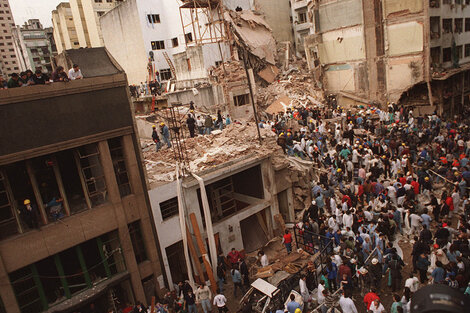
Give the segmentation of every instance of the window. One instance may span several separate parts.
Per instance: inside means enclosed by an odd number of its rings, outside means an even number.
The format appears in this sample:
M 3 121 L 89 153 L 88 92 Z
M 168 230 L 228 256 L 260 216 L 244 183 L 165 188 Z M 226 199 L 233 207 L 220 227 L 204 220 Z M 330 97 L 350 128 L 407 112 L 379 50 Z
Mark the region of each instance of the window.
M 470 18 L 465 18 L 465 30 L 466 32 L 470 31 Z
M 455 33 L 462 33 L 463 31 L 463 19 L 461 18 L 457 18 L 453 21 L 455 22 L 455 26 L 454 29 Z
M 112 3 L 113 0 L 107 0 L 107 3 Z
M 457 56 L 459 60 L 463 58 L 463 46 L 461 45 L 457 46 L 456 45 Z
M 234 105 L 236 106 L 240 106 L 245 105 L 250 103 L 249 96 L 248 94 L 243 94 L 241 95 L 235 96 L 233 97 L 234 101 Z
M 307 13 L 305 12 L 302 12 L 298 13 L 298 20 L 299 24 L 302 24 L 307 22 Z
M 159 14 L 148 14 L 147 16 L 148 22 L 152 24 L 159 23 L 160 23 L 160 19 Z
M 449 6 L 452 2 L 452 0 L 443 0 L 443 4 L 449 4 Z
M 174 198 L 164 201 L 159 204 L 162 217 L 162 220 L 165 220 L 173 216 L 178 214 L 178 199 L 179 198 L 175 197 Z
M 215 67 L 220 67 L 218 66 L 222 65 L 222 61 L 215 61 Z
M 19 70 L 19 67 L 14 67 L 14 70 Z
M 160 73 L 160 77 L 162 81 L 169 80 L 172 78 L 172 74 L 170 69 L 168 67 L 167 69 L 163 69 L 159 70 Z
M 97 3 L 102 3 L 102 0 L 94 0 L 96 4 Z
M 152 50 L 161 50 L 165 49 L 165 45 L 163 40 L 161 41 L 151 41 L 151 44 Z
M 462 0 L 455 0 L 455 4 L 460 4 L 458 5 L 462 4 Z
M 129 233 L 133 248 L 135 257 L 138 264 L 148 259 L 146 252 L 145 246 L 141 230 L 140 221 L 136 221 L 128 225 L 128 227 Z
M 430 0 L 429 2 L 429 6 L 432 8 L 439 8 L 440 6 L 440 0 Z
M 177 37 L 173 38 L 172 39 L 172 46 L 174 47 L 178 47 L 179 44 L 178 39 Z
M 443 33 L 451 33 L 452 31 L 452 19 L 443 19 Z
M 470 57 L 470 44 L 465 44 L 465 57 Z
M 87 144 L 89 145 L 82 146 L 77 149 L 79 167 L 82 173 L 88 196 L 91 202 L 92 206 L 97 206 L 106 202 L 107 200 L 107 189 L 101 162 L 99 157 L 100 155 L 97 144 Z
M 436 66 L 441 63 L 440 58 L 441 47 L 433 47 L 435 48 L 431 48 L 430 52 L 431 56 L 431 61 L 434 66 Z
M 106 13 L 103 11 L 97 11 L 97 15 L 100 17 L 104 15 Z
M 450 62 L 451 60 L 451 49 L 450 47 L 448 48 L 444 48 L 443 51 L 443 62 Z
M 110 139 L 109 138 L 108 143 L 109 147 L 116 179 L 119 189 L 121 197 L 131 194 L 131 190 L 126 164 L 123 150 L 122 145 L 122 137 Z
M 185 35 L 185 42 L 188 43 L 192 42 L 193 40 L 192 33 L 188 33 L 186 34 Z

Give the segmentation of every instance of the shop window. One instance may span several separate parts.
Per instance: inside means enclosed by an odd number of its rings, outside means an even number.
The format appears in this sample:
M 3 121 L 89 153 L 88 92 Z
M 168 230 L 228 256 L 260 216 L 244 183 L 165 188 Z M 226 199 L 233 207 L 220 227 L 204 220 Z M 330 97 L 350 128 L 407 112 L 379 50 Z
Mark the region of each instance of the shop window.
M 79 167 L 82 173 L 87 194 L 91 202 L 92 206 L 97 206 L 107 202 L 107 189 L 103 171 L 99 156 L 100 153 L 96 144 L 90 144 L 77 149 Z
M 165 220 L 173 216 L 178 214 L 179 211 L 178 206 L 178 199 L 179 198 L 175 197 L 174 198 L 164 201 L 159 204 L 162 217 L 162 220 Z
M 145 246 L 144 240 L 142 234 L 140 221 L 136 221 L 128 225 L 128 228 L 130 237 L 132 244 L 135 257 L 138 264 L 148 259 L 146 251 Z
M 122 146 L 122 137 L 116 137 L 118 138 L 109 139 L 108 144 L 113 164 L 116 179 L 120 193 L 121 197 L 131 194 L 131 188 L 128 175 L 125 159 Z

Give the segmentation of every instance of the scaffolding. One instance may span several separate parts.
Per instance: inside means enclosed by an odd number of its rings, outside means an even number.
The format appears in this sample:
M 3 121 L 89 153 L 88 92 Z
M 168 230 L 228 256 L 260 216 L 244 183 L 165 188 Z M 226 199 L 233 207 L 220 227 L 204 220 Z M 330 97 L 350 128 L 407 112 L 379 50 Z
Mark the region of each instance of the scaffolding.
M 197 46 L 205 44 L 225 42 L 228 41 L 228 34 L 224 20 L 223 4 L 221 0 L 181 0 L 180 11 L 180 15 L 183 31 L 185 38 L 186 47 L 191 46 Z M 189 38 L 189 33 L 193 33 L 193 38 Z

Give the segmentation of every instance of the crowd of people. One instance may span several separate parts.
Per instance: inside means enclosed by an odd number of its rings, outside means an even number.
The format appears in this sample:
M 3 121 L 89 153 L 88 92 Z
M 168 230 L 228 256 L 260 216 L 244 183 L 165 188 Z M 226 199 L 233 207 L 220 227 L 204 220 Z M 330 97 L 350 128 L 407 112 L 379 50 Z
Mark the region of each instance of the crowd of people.
M 6 89 L 24 87 L 35 85 L 43 85 L 50 84 L 56 82 L 67 82 L 73 80 L 84 79 L 80 69 L 79 65 L 75 64 L 67 73 L 62 66 L 57 66 L 50 76 L 43 72 L 42 68 L 36 68 L 34 72 L 31 70 L 27 70 L 18 74 L 19 73 L 14 73 L 10 75 L 10 79 L 6 80 L 0 74 L 0 89 Z

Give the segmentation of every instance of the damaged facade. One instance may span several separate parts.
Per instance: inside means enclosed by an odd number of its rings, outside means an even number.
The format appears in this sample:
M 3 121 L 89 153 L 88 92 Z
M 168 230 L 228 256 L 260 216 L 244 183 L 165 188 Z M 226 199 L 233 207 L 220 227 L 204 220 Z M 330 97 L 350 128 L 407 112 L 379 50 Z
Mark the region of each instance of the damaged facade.
M 148 303 L 164 285 L 153 228 L 139 146 L 128 91 L 126 75 L 103 48 L 68 50 L 56 59 L 57 63 L 68 69 L 72 63 L 79 63 L 85 79 L 68 82 L 3 90 L 0 99 L 0 112 L 5 118 L 0 127 L 0 281 L 1 311 L 19 313 L 87 311 L 92 302 L 99 312 L 137 301 Z M 28 201 L 34 207 L 30 214 L 26 208 Z
M 468 60 L 464 53 L 465 44 L 470 43 L 470 36 L 464 30 L 464 17 L 470 14 L 469 7 L 462 2 L 447 1 L 393 0 L 378 1 L 372 0 L 355 0 L 333 1 L 313 0 L 308 3 L 308 17 L 310 25 L 310 33 L 305 40 L 306 56 L 310 69 L 314 71 L 317 77 L 322 77 L 326 91 L 340 94 L 339 104 L 348 104 L 377 102 L 384 106 L 387 101 L 408 105 L 420 106 L 423 113 L 431 110 L 430 105 L 437 105 L 441 112 L 448 106 L 442 96 L 443 88 L 437 80 L 450 78 L 455 70 L 451 70 L 452 40 L 456 43 L 456 52 L 462 73 L 458 75 L 463 82 L 465 64 Z M 462 87 L 458 92 L 461 104 L 465 95 Z M 444 71 L 447 75 L 436 75 L 435 71 Z M 419 92 L 412 92 L 416 87 Z

